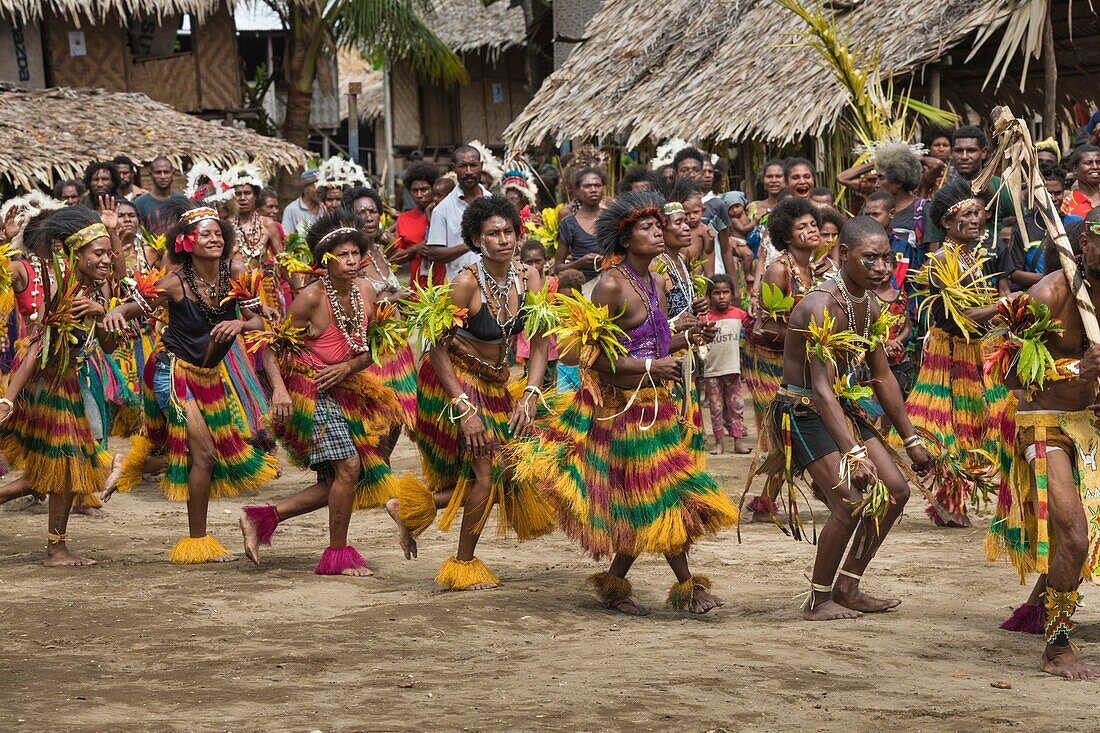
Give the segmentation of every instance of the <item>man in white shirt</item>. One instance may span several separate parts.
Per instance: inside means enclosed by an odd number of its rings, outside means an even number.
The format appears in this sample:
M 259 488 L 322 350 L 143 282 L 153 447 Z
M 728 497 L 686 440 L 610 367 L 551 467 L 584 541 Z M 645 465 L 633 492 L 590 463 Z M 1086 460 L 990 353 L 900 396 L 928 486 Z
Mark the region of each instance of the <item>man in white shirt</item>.
M 301 196 L 288 204 L 283 211 L 282 224 L 285 234 L 289 235 L 299 230 L 300 227 L 308 228 L 320 214 L 320 203 L 317 196 L 316 183 L 318 179 L 318 170 L 311 169 L 301 173 L 300 180 L 302 191 Z
M 477 262 L 481 255 L 470 250 L 463 241 L 461 233 L 462 216 L 469 203 L 479 196 L 489 196 L 490 192 L 480 184 L 482 165 L 480 154 L 477 149 L 467 145 L 457 147 L 452 155 L 452 166 L 459 184 L 432 211 L 426 241 L 427 245 L 423 253 L 422 272 L 426 273 L 430 263 L 445 263 L 447 280 L 452 282 L 464 267 Z

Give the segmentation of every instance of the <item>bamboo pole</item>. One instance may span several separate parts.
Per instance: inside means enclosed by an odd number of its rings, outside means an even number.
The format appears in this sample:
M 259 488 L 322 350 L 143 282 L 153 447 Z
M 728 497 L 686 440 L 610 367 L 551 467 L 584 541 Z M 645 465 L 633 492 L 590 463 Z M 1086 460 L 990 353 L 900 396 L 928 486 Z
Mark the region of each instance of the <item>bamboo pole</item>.
M 1024 120 L 1014 117 L 1008 107 L 994 108 L 991 118 L 992 128 L 996 149 L 986 166 L 972 184 L 975 192 L 984 189 L 998 172 L 1002 176 L 1001 185 L 1006 187 L 1011 195 L 1018 222 L 1023 222 L 1022 196 L 1026 195 L 1027 208 L 1035 208 L 1042 219 L 1045 229 L 1053 238 L 1064 275 L 1075 298 L 1086 336 L 1092 345 L 1100 345 L 1100 325 L 1085 281 L 1080 275 L 1074 255 L 1059 213 L 1044 184 L 1039 168 L 1034 145 Z

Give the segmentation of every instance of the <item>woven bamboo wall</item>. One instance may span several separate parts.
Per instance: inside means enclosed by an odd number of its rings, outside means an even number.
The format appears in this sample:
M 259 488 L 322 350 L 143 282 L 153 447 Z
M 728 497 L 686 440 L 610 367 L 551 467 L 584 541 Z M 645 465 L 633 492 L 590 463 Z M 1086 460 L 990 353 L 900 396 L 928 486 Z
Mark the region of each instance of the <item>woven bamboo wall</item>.
M 421 139 L 419 94 L 417 78 L 411 70 L 402 66 L 394 69 L 391 74 L 391 80 L 394 122 L 393 127 L 394 145 L 402 147 L 419 147 Z
M 204 23 L 195 30 L 195 48 L 199 78 L 199 105 L 201 109 L 212 110 L 235 109 L 241 106 L 241 84 L 236 33 L 233 19 L 226 5 L 220 5 L 216 13 L 207 16 Z
M 181 111 L 190 112 L 200 110 L 198 81 L 195 71 L 195 60 L 192 54 L 186 53 L 160 58 L 134 61 L 127 56 L 130 80 L 129 90 L 143 93 L 151 98 L 171 105 Z
M 123 29 L 115 22 L 109 22 L 103 25 L 92 25 L 85 23 L 79 29 L 70 20 L 52 15 L 43 22 L 43 36 L 45 44 L 46 74 L 49 86 L 63 86 L 97 88 L 119 91 L 128 91 L 126 64 L 128 46 Z M 82 32 L 86 49 L 86 56 L 74 56 L 70 54 L 69 32 Z

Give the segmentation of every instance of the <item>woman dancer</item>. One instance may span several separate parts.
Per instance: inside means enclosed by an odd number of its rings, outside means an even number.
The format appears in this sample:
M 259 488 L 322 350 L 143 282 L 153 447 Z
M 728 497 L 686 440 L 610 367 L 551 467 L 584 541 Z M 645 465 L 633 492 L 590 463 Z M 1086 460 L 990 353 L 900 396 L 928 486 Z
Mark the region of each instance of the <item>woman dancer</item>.
M 244 506 L 240 520 L 247 558 L 260 565 L 259 544 L 269 545 L 276 527 L 285 520 L 328 506 L 330 543 L 315 568 L 316 574 L 366 576 L 373 574 L 360 554 L 347 540 L 352 511 L 380 506 L 397 493 L 396 481 L 379 452 L 379 442 L 398 421 L 396 396 L 377 377 L 363 370 L 371 361 L 368 328 L 374 316 L 375 297 L 372 286 L 357 277 L 367 245 L 350 210 L 341 209 L 323 216 L 311 226 L 306 238 L 315 262 L 323 264 L 324 275 L 301 291 L 291 307 L 288 326 L 271 341 L 269 353 L 278 353 L 278 366 L 270 355 L 267 372 L 273 383 L 272 414 L 274 431 L 295 464 L 318 472 L 315 484 L 271 506 Z
M 497 587 L 500 578 L 475 556 L 475 548 L 494 502 L 500 505 L 501 530 L 511 528 L 521 540 L 536 537 L 553 530 L 552 508 L 537 491 L 517 485 L 511 478 L 513 466 L 502 450 L 513 438 L 527 435 L 532 429 L 547 360 L 547 344 L 543 334 L 530 334 L 531 352 L 525 386 L 517 400 L 509 389 L 507 356 L 510 340 L 524 327 L 527 313 L 523 306 L 528 293 L 542 290 L 542 274 L 517 260 L 518 215 L 508 200 L 498 195 L 474 200 L 462 216 L 462 237 L 470 249 L 481 254 L 481 261 L 464 269 L 451 284 L 450 307 L 468 312 L 465 325 L 433 344 L 419 370 L 416 433 L 430 490 L 402 492 L 397 511 L 406 558 L 417 553 L 414 538 L 432 523 L 438 507 L 446 507 L 438 526 L 447 530 L 461 507 L 463 512 L 457 553 L 444 562 L 435 581 L 449 590 L 476 590 Z
M 649 613 L 633 599 L 633 589 L 626 576 L 639 553 L 663 553 L 676 577 L 667 601 L 674 607 L 702 614 L 722 604 L 709 590 L 710 581 L 689 571 L 687 551 L 702 535 L 736 523 L 737 509 L 709 475 L 697 469 L 683 443 L 669 383 L 682 379 L 680 360 L 668 355 L 713 334 L 713 325 L 697 326 L 671 337 L 664 294 L 649 271 L 651 263 L 663 250 L 663 199 L 654 193 L 624 193 L 612 202 L 597 221 L 597 236 L 603 254 L 620 256 L 623 260 L 606 271 L 593 292 L 593 305 L 621 314 L 614 329 L 605 319 L 592 319 L 594 330 L 580 325 L 589 319 L 572 319 L 562 324 L 577 336 L 618 336 L 619 346 L 580 358 L 588 373 L 570 406 L 535 439 L 514 445 L 517 481 L 542 490 L 557 507 L 559 526 L 596 559 L 613 555 L 609 569 L 592 577 L 599 599 L 609 608 L 635 616 Z
M 98 214 L 82 206 L 73 206 L 49 214 L 37 229 L 35 256 L 30 260 L 29 283 L 37 309 L 29 317 L 36 325 L 16 363 L 0 406 L 0 451 L 15 470 L 22 470 L 30 488 L 49 495 L 48 544 L 44 564 L 48 566 L 88 566 L 96 563 L 69 551 L 67 524 L 74 497 L 90 496 L 102 489 L 110 467 L 110 458 L 96 436 L 82 397 L 79 372 L 90 353 L 101 347 L 111 352 L 115 346 L 115 338 L 102 324 L 109 292 L 106 283 L 112 271 L 112 241 Z M 52 251 L 55 242 L 61 246 L 56 257 Z
M 178 541 L 169 554 L 170 562 L 181 564 L 231 561 L 238 559 L 207 533 L 208 501 L 254 490 L 276 475 L 275 460 L 243 440 L 248 430 L 232 405 L 221 365 L 239 335 L 262 327 L 259 301 L 238 301 L 230 286 L 230 278 L 241 279 L 245 267 L 232 260 L 233 230 L 212 208 L 200 206 L 189 210 L 167 232 L 171 259 L 179 268 L 156 282 L 157 295 L 117 306 L 106 316 L 105 325 L 111 331 L 122 331 L 130 320 L 165 305 L 169 317 L 158 348 L 152 353 L 144 375 L 144 405 L 146 436 L 135 436 L 116 489 L 129 491 L 141 480 L 142 469 L 153 448 L 166 452 L 167 464 L 161 487 L 169 501 L 187 501 L 189 536 Z

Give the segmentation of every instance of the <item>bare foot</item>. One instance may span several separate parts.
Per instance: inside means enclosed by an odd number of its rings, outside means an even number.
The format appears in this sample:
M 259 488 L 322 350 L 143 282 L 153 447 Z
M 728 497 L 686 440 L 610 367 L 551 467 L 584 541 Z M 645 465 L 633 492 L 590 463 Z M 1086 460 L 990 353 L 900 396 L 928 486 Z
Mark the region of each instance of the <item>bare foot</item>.
M 712 455 L 721 455 L 725 453 L 724 444 L 724 440 L 720 438 L 717 438 L 715 444 L 709 452 Z
M 93 518 L 102 518 L 108 516 L 108 513 L 99 507 L 95 507 L 87 506 L 79 502 L 72 508 L 72 514 L 78 514 Z
M 901 599 L 882 599 L 871 596 L 861 591 L 856 587 L 852 591 L 844 592 L 834 588 L 832 595 L 832 600 L 849 609 L 866 613 L 880 613 L 894 608 L 901 604 Z
M 399 510 L 399 500 L 395 498 L 386 501 L 386 509 L 388 513 L 398 526 L 399 532 L 399 544 L 404 554 L 405 559 L 409 560 L 417 557 L 417 544 L 415 539 L 409 530 L 400 519 Z
M 773 521 L 772 515 L 766 511 L 754 511 L 750 520 L 751 523 L 772 523 Z
M 256 565 L 260 565 L 259 548 L 260 543 L 258 533 L 254 525 L 247 515 L 242 511 L 239 518 L 239 525 L 242 532 L 246 557 Z
M 226 563 L 235 562 L 239 560 L 238 556 L 231 554 L 226 554 L 215 557 L 208 561 L 210 563 Z
M 752 449 L 744 445 L 741 438 L 735 438 L 734 443 L 734 454 L 744 455 L 752 453 Z
M 116 454 L 113 458 L 111 470 L 104 486 L 105 490 L 104 494 L 110 496 L 108 492 L 112 493 L 122 474 L 124 457 L 120 454 Z
M 498 585 L 494 583 L 480 583 L 474 584 L 464 590 L 470 591 L 485 590 L 494 589 L 498 587 Z
M 704 614 L 717 607 L 724 605 L 724 601 L 712 594 L 706 589 L 696 584 L 693 588 L 693 597 L 688 612 L 695 614 Z
M 1049 674 L 1073 680 L 1087 680 L 1097 678 L 1097 670 L 1087 664 L 1076 653 L 1071 646 L 1061 647 L 1053 647 L 1048 645 L 1039 668 Z
M 811 611 L 809 606 L 810 600 L 802 608 L 805 621 L 825 621 L 851 619 L 856 619 L 862 616 L 861 612 L 843 606 L 830 599 L 818 601 Z
M 614 600 L 610 600 L 602 594 L 596 594 L 599 601 L 604 607 L 614 611 L 628 615 L 637 616 L 647 616 L 652 612 L 649 608 L 638 604 L 632 596 L 618 598 Z
M 42 564 L 47 567 L 83 567 L 97 565 L 96 561 L 91 559 L 80 556 L 70 552 L 66 546 L 62 545 L 51 545 L 47 550 L 47 555 Z
M 362 577 L 374 576 L 374 572 L 369 568 L 364 566 L 362 567 L 357 567 L 344 569 L 340 574 L 345 576 Z

